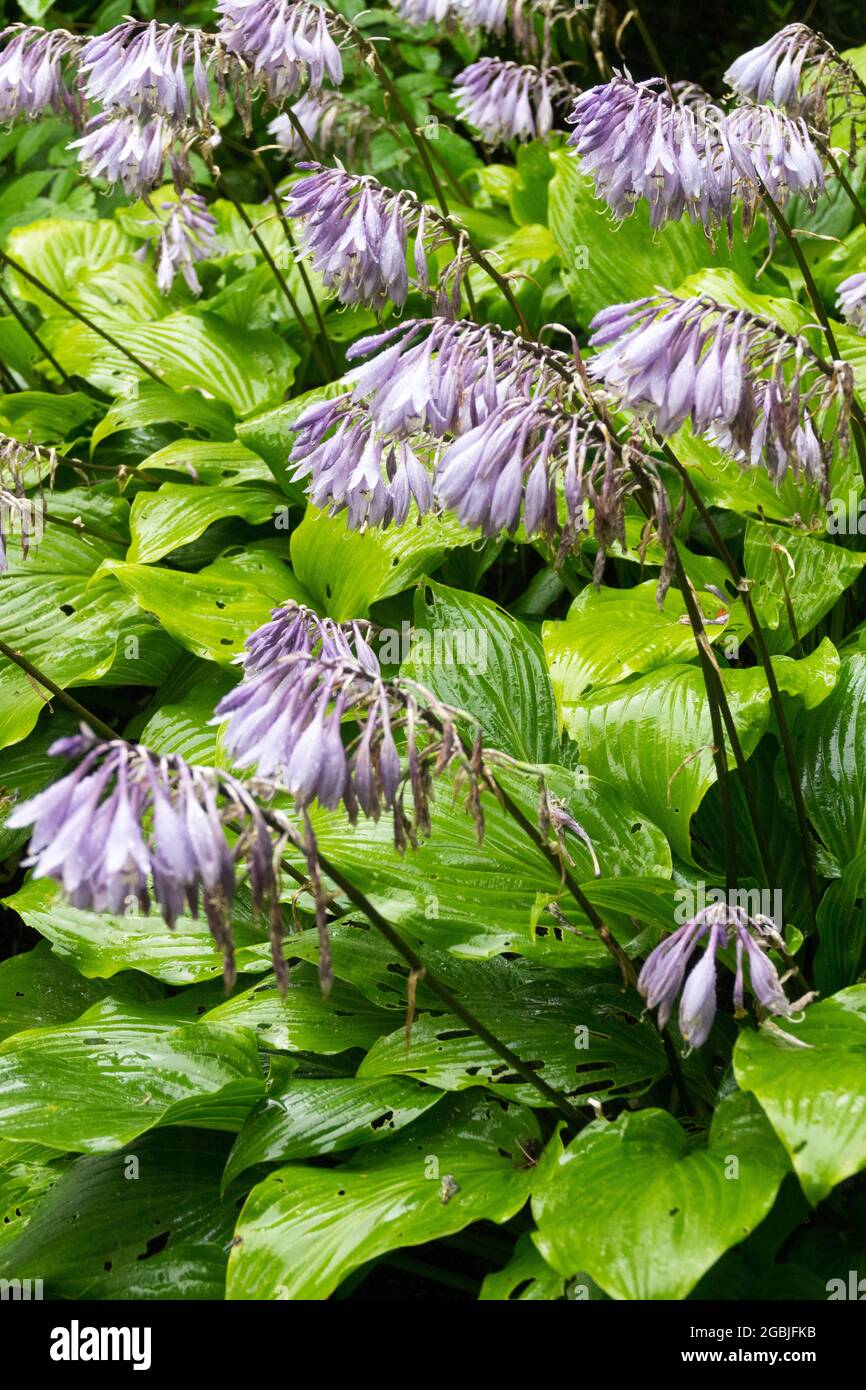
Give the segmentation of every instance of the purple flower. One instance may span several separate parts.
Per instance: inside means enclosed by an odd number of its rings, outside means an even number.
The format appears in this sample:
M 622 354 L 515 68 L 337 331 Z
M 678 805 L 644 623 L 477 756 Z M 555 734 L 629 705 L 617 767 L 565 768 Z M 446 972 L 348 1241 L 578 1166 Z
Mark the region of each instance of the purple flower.
M 725 80 L 740 97 L 759 102 L 770 102 L 796 116 L 814 116 L 825 92 L 825 68 L 829 62 L 832 70 L 835 54 L 828 44 L 805 25 L 796 23 L 787 26 L 763 44 L 742 54 L 725 72 Z M 804 74 L 808 76 L 808 85 L 804 84 Z
M 281 102 L 295 94 L 305 80 L 314 92 L 321 88 L 326 76 L 337 86 L 343 81 L 343 71 L 339 48 L 329 32 L 327 11 L 318 5 L 300 0 L 218 0 L 219 31 L 226 49 L 251 66 L 254 79 L 262 82 L 271 101 Z
M 562 85 L 545 72 L 531 65 L 522 65 L 485 56 L 464 70 L 454 83 L 458 113 L 464 121 L 476 127 L 487 144 L 496 145 L 515 139 L 523 141 L 546 136 L 553 126 L 553 97 Z
M 217 706 L 214 722 L 226 721 L 225 744 L 240 767 L 255 766 L 259 775 L 292 793 L 302 808 L 315 800 L 331 809 L 342 801 L 352 821 L 360 811 L 376 820 L 385 808 L 392 814 L 395 840 L 400 849 L 428 830 L 432 775 L 464 755 L 453 728 L 453 711 L 405 683 L 385 680 L 367 639 L 368 625 L 355 622 L 339 624 L 293 603 L 273 612 L 272 620 L 250 636 L 241 659 L 244 679 Z M 481 771 L 463 759 L 472 791 Z M 405 784 L 412 792 L 411 815 L 402 807 Z M 398 752 L 393 730 L 402 728 L 403 757 Z M 417 737 L 419 728 L 424 728 L 424 743 Z
M 88 100 L 99 103 L 105 109 L 114 108 L 146 118 L 152 115 L 167 117 L 181 126 L 198 119 L 206 121 L 210 107 L 207 69 L 214 52 L 212 44 L 203 51 L 201 32 L 180 26 L 130 20 L 88 40 L 81 53 L 80 65 L 84 78 L 84 92 Z
M 80 116 L 80 102 L 76 88 L 67 86 L 64 78 L 64 66 L 67 59 L 78 51 L 81 42 L 62 28 L 48 31 L 41 28 L 15 24 L 0 31 L 0 124 L 9 123 L 21 116 L 32 120 L 49 110 L 69 115 L 77 121 Z
M 798 192 L 811 202 L 824 187 L 823 168 L 804 122 L 767 107 L 740 107 L 728 115 L 712 105 L 695 105 L 692 100 L 677 101 L 660 78 L 638 83 L 617 73 L 609 83 L 582 93 L 567 121 L 575 127 L 569 141 L 580 157 L 582 170 L 594 176 L 596 194 L 605 200 L 619 219 L 629 216 L 640 198 L 649 203 L 651 227 L 656 228 L 687 213 L 693 222 L 700 222 L 710 236 L 722 225 L 731 233 L 733 207 L 742 201 L 748 230 L 760 201 L 759 175 L 771 194 L 783 200 Z
M 74 907 L 119 915 L 133 903 L 146 913 L 153 897 L 171 928 L 186 905 L 195 916 L 201 900 L 211 932 L 224 951 L 227 983 L 234 981 L 231 917 L 238 865 L 245 862 L 255 907 L 271 914 L 276 969 L 283 970 L 273 918 L 279 914 L 273 843 L 261 811 L 241 783 L 226 773 L 192 766 L 176 755 L 158 757 L 145 748 L 119 740 L 103 743 L 84 726 L 80 735 L 55 742 L 48 752 L 78 762 L 76 767 L 57 782 L 14 810 L 7 823 L 16 828 L 33 825 L 26 865 L 33 867 L 33 878 L 55 878 Z M 235 832 L 230 844 L 224 825 L 231 820 Z
M 469 30 L 480 29 L 501 35 L 504 31 L 508 12 L 508 0 L 390 0 L 402 17 L 412 24 L 420 25 L 430 22 L 441 24 L 459 25 Z M 520 0 L 517 0 L 516 9 L 521 9 Z
M 349 164 L 353 162 L 357 151 L 368 152 L 371 141 L 382 126 L 366 104 L 350 99 L 340 93 L 323 91 L 307 92 L 290 107 L 294 118 L 311 141 L 324 151 L 340 148 Z M 288 115 L 283 111 L 270 122 L 267 129 L 277 144 L 288 153 L 297 156 L 305 153 L 305 145 Z
M 866 272 L 858 272 L 848 277 L 838 286 L 837 297 L 837 304 L 845 319 L 862 335 L 866 335 Z
M 407 246 L 410 228 L 416 226 L 416 260 L 422 264 L 425 278 L 424 231 L 413 195 L 387 189 L 370 176 L 352 175 L 340 166 L 330 170 L 318 165 L 301 165 L 314 171 L 291 187 L 286 204 L 287 215 L 301 220 L 301 238 L 304 250 L 310 255 L 314 268 L 344 304 L 363 304 L 379 310 L 389 298 L 397 306 L 404 304 L 408 290 Z
M 164 294 L 169 292 L 179 270 L 191 292 L 198 295 L 202 290 L 195 271 L 195 263 L 213 256 L 219 249 L 215 236 L 216 222 L 202 196 L 183 191 L 176 202 L 166 202 L 161 205 L 163 216 L 147 224 L 159 227 L 159 232 L 136 253 L 139 259 L 144 259 L 152 249 L 157 259 L 157 285 Z
M 69 149 L 77 149 L 80 164 L 91 177 L 102 177 L 110 184 L 120 183 L 129 197 L 141 197 L 163 182 L 164 163 L 170 156 L 176 185 L 181 186 L 189 181 L 188 152 L 201 133 L 195 130 L 180 131 L 173 122 L 161 116 L 151 116 L 144 120 L 132 113 L 113 114 L 110 109 L 88 120 L 83 136 L 70 144 Z M 214 129 L 210 143 L 215 144 L 220 137 Z
M 826 482 L 834 433 L 844 449 L 852 383 L 850 366 L 835 362 L 827 376 L 804 340 L 786 335 L 777 325 L 745 311 L 723 306 L 705 298 L 683 299 L 663 294 L 602 310 L 592 322 L 592 344 L 603 349 L 588 364 L 589 377 L 605 383 L 626 405 L 649 418 L 660 434 L 671 435 L 688 419 L 697 434 L 707 433 L 745 465 L 761 463 L 777 481 L 787 470 Z
M 786 997 L 776 970 L 766 953 L 779 939 L 771 923 L 765 918 L 750 918 L 743 908 L 716 902 L 701 911 L 663 941 L 649 956 L 638 978 L 638 988 L 650 1009 L 656 1009 L 659 1030 L 666 1028 L 677 996 L 681 991 L 679 1021 L 680 1032 L 689 1049 L 701 1047 L 709 1038 L 716 1012 L 716 955 L 730 945 L 737 951 L 734 1002 L 738 1013 L 743 1011 L 744 981 L 744 960 L 748 961 L 751 991 L 759 1005 L 771 1015 L 789 1015 L 809 1003 L 814 996 L 808 995 L 792 1003 Z M 683 985 L 688 965 L 698 946 L 705 939 L 704 952 Z

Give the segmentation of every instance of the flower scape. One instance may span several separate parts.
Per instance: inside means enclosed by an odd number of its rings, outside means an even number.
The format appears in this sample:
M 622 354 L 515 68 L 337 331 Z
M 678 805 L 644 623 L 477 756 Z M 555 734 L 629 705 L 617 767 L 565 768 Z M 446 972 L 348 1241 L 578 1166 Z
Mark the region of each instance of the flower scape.
M 825 1301 L 862 1259 L 866 1184 L 866 720 L 866 210 L 866 31 L 857 7 L 820 5 L 775 32 L 763 11 L 737 23 L 740 51 L 711 27 L 676 44 L 667 8 L 546 0 L 396 0 L 374 11 L 316 0 L 220 0 L 212 5 L 28 8 L 0 31 L 0 810 L 4 891 L 0 965 L 0 1287 L 35 1278 L 48 1300 L 307 1301 L 439 1297 L 488 1301 Z

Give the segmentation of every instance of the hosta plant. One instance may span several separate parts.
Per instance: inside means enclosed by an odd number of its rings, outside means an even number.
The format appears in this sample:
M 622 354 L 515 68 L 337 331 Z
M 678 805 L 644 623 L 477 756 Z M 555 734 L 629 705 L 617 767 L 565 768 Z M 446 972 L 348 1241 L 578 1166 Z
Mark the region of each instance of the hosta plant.
M 0 1278 L 42 1280 L 47 1298 L 294 1300 L 444 1291 L 488 1300 L 825 1298 L 866 1256 L 866 921 L 866 653 L 864 599 L 866 460 L 866 214 L 862 205 L 866 54 L 793 22 L 718 69 L 716 90 L 662 71 L 646 15 L 627 34 L 608 5 L 401 0 L 370 13 L 351 0 L 221 0 L 216 6 L 28 9 L 0 32 L 0 774 L 4 908 L 0 986 Z

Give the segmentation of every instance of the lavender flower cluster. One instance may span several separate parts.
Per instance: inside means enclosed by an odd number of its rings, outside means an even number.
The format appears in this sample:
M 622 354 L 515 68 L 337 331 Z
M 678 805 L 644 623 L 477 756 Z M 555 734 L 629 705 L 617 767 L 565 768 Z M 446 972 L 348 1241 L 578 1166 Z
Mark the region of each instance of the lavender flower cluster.
M 412 24 L 421 25 L 431 22 L 459 26 L 471 31 L 479 29 L 499 35 L 504 32 L 509 8 L 507 0 L 390 0 L 402 17 Z M 517 0 L 515 8 L 521 9 L 521 0 Z
M 522 65 L 492 57 L 483 57 L 463 71 L 454 84 L 458 113 L 463 120 L 477 129 L 485 143 L 493 146 L 514 139 L 522 141 L 545 137 L 552 129 L 554 117 L 553 98 L 564 89 L 564 84 L 557 74 L 531 65 Z
M 605 384 L 634 411 L 647 416 L 662 435 L 672 434 L 688 419 L 697 434 L 707 434 L 745 467 L 761 463 L 777 483 L 788 470 L 826 487 L 834 433 L 841 451 L 847 448 L 847 422 L 853 386 L 850 365 L 837 361 L 826 374 L 804 340 L 790 337 L 773 324 L 743 310 L 726 307 L 706 298 L 684 299 L 662 294 L 604 309 L 593 319 L 591 344 L 602 349 L 588 364 L 588 376 Z
M 66 64 L 80 49 L 81 41 L 64 29 L 48 30 L 16 23 L 0 31 L 0 124 L 6 124 L 20 116 L 32 120 L 49 111 L 70 116 L 75 121 L 80 120 L 81 102 L 76 85 L 67 82 Z
M 568 142 L 580 157 L 582 170 L 594 176 L 596 194 L 606 201 L 618 219 L 630 216 L 640 198 L 649 203 L 651 224 L 655 229 L 686 214 L 711 236 L 723 225 L 732 234 L 732 214 L 737 203 L 743 204 L 745 231 L 752 224 L 763 186 L 777 202 L 798 193 L 811 203 L 824 188 L 823 166 L 804 122 L 771 107 L 742 107 L 727 115 L 717 107 L 677 101 L 660 78 L 638 83 L 617 73 L 610 82 L 579 95 L 568 121 L 574 128 Z
M 740 56 L 726 71 L 725 80 L 740 98 L 757 102 L 770 101 L 793 116 L 805 118 L 822 133 L 829 134 L 837 110 L 845 109 L 862 123 L 863 92 L 854 69 L 824 38 L 803 24 L 795 23 L 785 27 L 766 42 Z
M 479 828 L 482 822 L 477 788 L 481 779 L 480 744 L 469 758 L 456 732 L 453 711 L 411 683 L 387 680 L 359 622 L 339 624 L 292 602 L 273 612 L 271 621 L 252 634 L 241 657 L 243 680 L 216 707 L 214 722 L 226 721 L 225 744 L 240 768 L 255 766 L 260 777 L 292 793 L 302 808 L 314 801 L 331 810 L 342 803 L 353 823 L 359 812 L 376 820 L 385 809 L 392 815 L 396 847 L 401 849 L 429 832 L 429 809 L 433 778 L 456 761 L 468 778 L 471 804 Z M 411 790 L 411 809 L 405 808 L 405 788 Z M 343 740 L 344 725 L 357 732 Z M 395 737 L 401 738 L 402 758 Z
M 772 946 L 782 944 L 771 922 L 763 918 L 750 918 L 742 907 L 713 902 L 668 937 L 648 956 L 638 979 L 638 988 L 650 1009 L 657 1009 L 657 1023 L 660 1031 L 667 1026 L 676 998 L 682 988 L 679 1013 L 680 1033 L 690 1049 L 701 1047 L 709 1038 L 717 1008 L 716 959 L 718 953 L 732 945 L 736 950 L 736 969 L 733 1000 L 738 1015 L 744 1013 L 744 963 L 748 961 L 750 988 L 757 1002 L 771 1015 L 790 1015 L 806 1005 L 814 996 L 810 994 L 794 1002 L 787 999 L 777 971 L 767 953 Z M 706 942 L 702 956 L 683 984 L 689 962 L 704 937 Z
M 132 903 L 147 913 L 153 898 L 171 928 L 186 906 L 195 917 L 201 903 L 212 935 L 224 953 L 227 985 L 234 981 L 231 917 L 239 865 L 245 864 L 254 906 L 269 916 L 275 968 L 283 975 L 279 941 L 282 929 L 273 840 L 263 814 L 248 790 L 230 774 L 191 766 L 178 756 L 158 757 L 145 748 L 119 740 L 100 741 L 84 725 L 80 734 L 55 741 L 48 752 L 76 762 L 74 770 L 14 810 L 6 823 L 16 828 L 33 826 L 26 864 L 33 868 L 33 877 L 56 879 L 74 906 L 98 912 L 123 913 Z M 230 821 L 241 823 L 231 844 L 225 829 Z
M 184 190 L 175 202 L 164 202 L 161 206 L 162 216 L 145 223 L 157 228 L 157 233 L 135 254 L 142 260 L 152 253 L 156 259 L 156 275 L 158 288 L 166 294 L 170 291 L 177 274 L 181 274 L 190 291 L 195 294 L 201 293 L 201 287 L 195 269 L 195 263 L 209 258 L 217 253 L 216 222 L 203 197 Z
M 294 95 L 305 81 L 314 93 L 321 89 L 326 77 L 337 87 L 343 82 L 343 66 L 339 48 L 329 29 L 327 11 L 319 5 L 302 0 L 218 0 L 217 9 L 220 13 L 219 31 L 226 50 L 251 68 L 254 83 L 262 84 L 271 101 L 280 102 Z

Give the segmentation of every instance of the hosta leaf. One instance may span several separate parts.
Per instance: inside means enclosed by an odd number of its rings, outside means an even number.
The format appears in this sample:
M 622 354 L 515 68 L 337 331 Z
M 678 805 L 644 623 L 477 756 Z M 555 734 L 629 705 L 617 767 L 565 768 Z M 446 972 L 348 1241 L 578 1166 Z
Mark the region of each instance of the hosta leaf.
M 387 1139 L 443 1099 L 443 1092 L 398 1078 L 380 1080 L 349 1077 L 324 1080 L 292 1079 L 282 1094 L 266 1098 L 251 1112 L 230 1153 L 223 1180 L 224 1187 L 245 1170 L 260 1164 L 274 1164 L 336 1152 Z
M 183 484 L 167 482 L 156 490 L 139 492 L 133 503 L 130 516 L 131 543 L 127 558 L 132 563 L 153 563 L 177 548 L 198 538 L 214 521 L 227 516 L 239 517 L 252 525 L 271 520 L 280 497 L 276 491 L 260 485 L 236 487 Z
M 209 766 L 221 766 L 225 761 L 221 746 L 219 727 L 211 723 L 215 706 L 235 683 L 228 672 L 205 667 L 211 674 L 201 680 L 179 700 L 166 702 L 154 711 L 136 734 L 140 742 L 157 754 L 179 754 L 189 762 Z
M 223 1298 L 226 1256 L 236 1212 L 233 1205 L 220 1203 L 219 1183 L 227 1142 L 219 1136 L 169 1130 L 149 1135 L 117 1153 L 82 1157 L 73 1162 L 35 1211 L 27 1227 L 0 1255 L 2 1274 L 43 1279 L 45 1298 Z
M 335 1170 L 295 1164 L 279 1169 L 254 1188 L 242 1210 L 228 1271 L 227 1296 L 231 1299 L 326 1299 L 353 1269 L 387 1251 L 454 1233 L 476 1220 L 506 1221 L 520 1209 L 529 1195 L 534 1176 L 531 1155 L 540 1135 L 533 1114 L 524 1108 L 462 1098 L 445 1103 L 403 1135 L 366 1150 Z
M 175 392 L 195 388 L 226 402 L 238 416 L 245 416 L 281 399 L 291 382 L 298 357 L 291 347 L 269 329 L 243 329 L 231 326 L 216 315 L 174 312 L 153 323 L 112 322 L 111 332 L 126 348 L 159 374 Z M 93 330 L 80 322 L 54 317 L 43 325 L 44 337 L 65 370 L 83 375 L 96 386 L 118 395 L 132 389 L 146 374 Z
M 355 1047 L 367 1048 L 382 1034 L 393 1027 L 393 1015 L 374 1006 L 350 985 L 336 981 L 327 999 L 323 996 L 317 973 L 305 964 L 293 969 L 287 993 L 283 999 L 271 977 L 238 994 L 209 1012 L 205 1021 L 233 1029 L 253 1030 L 261 1047 L 281 1051 L 310 1051 L 330 1055 Z
M 114 977 L 119 972 L 133 969 L 175 986 L 221 978 L 223 963 L 205 922 L 181 915 L 173 931 L 168 928 L 157 913 L 146 916 L 136 913 L 120 916 L 94 913 L 75 908 L 63 901 L 55 883 L 45 880 L 30 880 L 3 902 L 51 942 L 57 954 L 89 979 Z M 270 967 L 270 950 L 244 896 L 240 894 L 233 913 L 237 965 L 240 972 L 263 972 Z
M 296 437 L 291 425 L 307 407 L 320 401 L 331 399 L 345 392 L 346 386 L 341 378 L 326 385 L 304 393 L 281 405 L 243 421 L 237 428 L 238 438 L 250 449 L 255 451 L 264 461 L 285 495 L 300 503 L 304 501 L 304 482 L 289 482 L 289 456 Z
M 576 597 L 565 620 L 544 623 L 542 633 L 545 653 L 557 700 L 567 723 L 569 710 L 587 690 L 618 683 L 635 674 L 647 672 L 676 660 L 689 658 L 695 653 L 694 639 L 681 594 L 670 589 L 660 610 L 656 600 L 657 584 L 652 580 L 625 591 L 588 586 Z M 705 594 L 700 601 L 706 619 L 714 619 L 724 605 Z M 725 622 L 708 624 L 707 632 L 711 641 L 725 631 Z
M 7 243 L 9 254 L 64 300 L 82 309 L 85 302 L 92 306 L 86 292 L 88 284 L 121 262 L 125 272 L 136 266 L 132 258 L 137 245 L 115 222 L 107 220 L 76 221 L 58 218 L 48 218 L 11 231 Z M 41 290 L 13 272 L 15 291 L 20 298 L 34 304 L 47 316 L 57 315 L 58 305 Z
M 194 575 L 150 565 L 112 562 L 104 568 L 142 608 L 156 615 L 169 633 L 182 645 L 198 656 L 225 664 L 231 663 L 252 631 L 267 621 L 275 603 L 274 597 L 247 580 L 224 577 L 224 573 L 212 574 L 206 569 Z M 285 599 L 299 596 L 288 569 Z
M 800 753 L 803 793 L 810 819 L 827 847 L 844 866 L 866 849 L 866 656 L 855 654 L 843 659 L 837 683 L 828 698 L 806 723 Z
M 110 985 L 87 980 L 52 951 L 45 941 L 35 947 L 0 963 L 0 1040 L 27 1029 L 73 1021 L 94 1003 L 110 993 L 116 998 L 140 1002 L 158 996 L 158 987 L 130 971 L 118 976 Z
M 341 621 L 366 615 L 372 603 L 408 588 L 427 569 L 436 568 L 448 548 L 467 543 L 473 537 L 452 518 L 425 517 L 420 522 L 410 519 L 404 526 L 363 533 L 347 530 L 345 515 L 331 516 L 308 505 L 304 519 L 291 536 L 291 560 L 298 578 L 313 596 L 318 608 Z
M 827 995 L 856 982 L 866 967 L 866 851 L 862 851 L 844 867 L 840 879 L 834 879 L 824 893 L 817 911 L 818 943 L 814 964 L 814 983 L 821 995 Z
M 402 664 L 401 674 L 418 681 L 446 703 L 471 713 L 481 722 L 485 743 L 523 761 L 535 763 L 555 762 L 560 752 L 556 710 L 541 645 L 529 629 L 487 599 L 429 581 L 419 587 L 415 602 L 415 618 L 408 660 Z
M 81 392 L 72 391 L 59 395 L 38 391 L 23 391 L 0 397 L 0 427 L 4 433 L 22 441 L 48 445 L 60 444 L 77 433 L 80 427 L 95 414 L 98 408 L 92 400 Z
M 458 991 L 462 1003 L 555 1089 L 580 1103 L 590 1096 L 599 1099 L 641 1095 L 666 1069 L 665 1055 L 653 1024 L 637 1022 L 643 1007 L 638 998 L 624 999 L 621 990 L 600 986 L 590 977 L 563 976 L 532 969 L 522 962 L 497 960 L 474 966 L 473 983 Z M 357 1074 L 368 1078 L 402 1074 L 451 1091 L 484 1084 L 506 1098 L 536 1105 L 544 1103 L 533 1088 L 509 1070 L 509 1066 L 454 1016 L 423 1015 L 414 1021 L 408 1047 L 404 1028 L 383 1038 L 370 1049 Z
M 441 778 L 433 806 L 431 836 L 416 850 L 401 856 L 394 849 L 390 825 L 360 819 L 354 829 L 343 814 L 315 810 L 312 817 L 319 846 L 393 923 L 407 927 L 443 949 L 447 946 L 462 954 L 484 956 L 512 950 L 569 965 L 600 953 L 598 941 L 569 936 L 561 942 L 532 938 L 539 908 L 556 898 L 571 922 L 581 922 L 579 910 L 564 896 L 559 876 L 524 832 L 492 797 L 483 797 L 485 828 L 483 845 L 478 844 L 475 826 L 461 800 Z M 590 836 L 605 882 L 598 885 L 601 892 L 618 881 L 613 875 L 670 875 L 670 854 L 662 833 L 637 812 L 629 798 L 592 776 L 573 777 L 560 768 L 544 768 L 546 780 Z M 588 850 L 577 838 L 568 835 L 568 851 L 574 861 L 576 875 L 590 898 L 595 890 L 594 871 Z M 510 777 L 507 787 L 531 821 L 537 816 L 538 792 L 534 778 Z
M 700 267 L 721 264 L 734 264 L 749 278 L 752 273 L 751 260 L 738 237 L 732 257 L 721 240 L 714 248 L 708 241 L 702 229 L 684 218 L 653 232 L 649 229 L 649 210 L 647 204 L 639 199 L 632 215 L 619 226 L 612 226 L 611 214 L 605 203 L 594 196 L 592 180 L 581 174 L 579 162 L 569 149 L 550 152 L 556 173 L 548 186 L 550 226 L 561 254 L 565 277 L 577 313 L 584 324 L 604 306 L 652 294 L 658 285 L 674 287 Z
M 215 440 L 233 440 L 234 426 L 231 412 L 222 402 L 206 399 L 196 391 L 173 391 L 146 378 L 139 383 L 129 398 L 119 400 L 113 404 L 93 431 L 91 438 L 91 450 L 95 449 L 100 442 L 118 432 L 166 422 L 203 432 Z
M 754 596 L 760 605 L 768 593 L 780 609 L 779 627 L 765 632 L 770 652 L 786 652 L 796 643 L 787 614 L 786 593 L 792 609 L 798 636 L 804 637 L 833 606 L 844 591 L 852 585 L 866 562 L 866 555 L 788 528 L 748 522 L 745 534 L 745 568 L 748 578 L 754 581 Z
M 740 1086 L 754 1093 L 787 1150 L 808 1200 L 817 1205 L 839 1182 L 866 1167 L 866 986 L 858 985 L 809 1006 L 798 1019 L 775 1019 L 771 1025 L 741 1033 L 734 1053 L 734 1068 Z
M 524 1233 L 517 1242 L 514 1253 L 505 1268 L 484 1278 L 478 1301 L 548 1301 L 562 1299 L 564 1295 L 565 1279 L 560 1273 L 548 1265 L 533 1242 L 529 1233 Z
M 165 472 L 208 485 L 228 485 L 243 482 L 270 481 L 270 471 L 259 457 L 236 440 L 229 442 L 182 438 L 157 450 L 143 459 L 139 467 L 149 475 Z
M 251 1083 L 249 1105 L 264 1089 L 253 1035 L 242 1028 L 229 1028 L 210 1022 L 188 1024 L 161 1014 L 161 1005 L 135 1006 L 108 998 L 94 1005 L 75 1022 L 17 1033 L 0 1046 L 0 1134 L 14 1138 L 34 1140 L 57 1148 L 96 1153 L 117 1148 L 162 1122 L 172 1123 L 171 1114 L 179 1103 L 194 1097 L 205 1097 L 239 1081 Z
M 595 775 L 606 777 L 666 834 L 676 853 L 687 862 L 691 861 L 689 822 L 715 778 L 710 712 L 701 671 L 694 665 L 669 665 L 620 686 L 605 689 L 564 711 L 568 730 L 578 743 L 580 760 Z M 757 669 L 722 671 L 722 677 L 735 725 L 746 756 L 753 751 L 767 726 L 769 694 L 763 673 Z M 780 661 L 776 671 L 781 688 L 806 695 L 811 703 L 826 695 L 825 656 L 820 651 L 804 662 Z M 729 747 L 728 762 L 734 764 Z
M 13 1141 L 0 1141 L 0 1269 L 2 1265 L 4 1248 L 20 1236 L 43 1197 L 59 1179 L 62 1170 L 57 1161 L 57 1155 L 36 1145 L 18 1144 Z
M 595 1121 L 567 1146 L 549 1180 L 533 1195 L 533 1211 L 539 1228 L 535 1239 L 545 1259 L 567 1277 L 584 1270 L 616 1299 L 682 1299 L 725 1251 L 745 1238 L 769 1212 L 789 1164 L 762 1112 L 750 1097 L 735 1093 L 718 1104 L 706 1142 L 691 1140 L 672 1115 L 656 1109 L 623 1114 L 616 1122 Z

